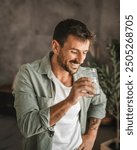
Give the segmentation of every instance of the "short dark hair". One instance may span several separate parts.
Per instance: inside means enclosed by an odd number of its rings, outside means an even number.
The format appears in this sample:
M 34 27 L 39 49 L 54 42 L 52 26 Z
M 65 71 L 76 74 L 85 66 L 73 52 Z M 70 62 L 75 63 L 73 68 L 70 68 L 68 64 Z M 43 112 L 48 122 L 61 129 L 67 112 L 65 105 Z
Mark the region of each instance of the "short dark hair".
M 78 37 L 83 40 L 90 40 L 94 37 L 93 36 L 89 30 L 88 29 L 86 25 L 80 21 L 72 19 L 68 19 L 64 20 L 58 23 L 56 27 L 55 28 L 53 36 L 53 40 L 59 41 L 58 42 L 63 48 L 64 43 L 67 39 L 69 35 L 73 35 Z

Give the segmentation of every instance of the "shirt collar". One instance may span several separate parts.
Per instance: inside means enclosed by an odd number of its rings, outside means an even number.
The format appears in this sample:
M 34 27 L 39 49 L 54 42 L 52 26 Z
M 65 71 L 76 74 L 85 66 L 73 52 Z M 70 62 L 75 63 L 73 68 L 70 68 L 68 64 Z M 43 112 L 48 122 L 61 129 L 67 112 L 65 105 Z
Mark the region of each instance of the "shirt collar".
M 50 61 L 52 54 L 53 56 L 53 52 L 50 52 L 46 55 L 48 56 L 45 56 L 42 60 L 38 69 L 38 72 L 41 74 L 47 74 L 50 78 L 51 76 L 51 69 L 52 71 L 51 66 L 51 61 L 50 63 L 51 59 Z

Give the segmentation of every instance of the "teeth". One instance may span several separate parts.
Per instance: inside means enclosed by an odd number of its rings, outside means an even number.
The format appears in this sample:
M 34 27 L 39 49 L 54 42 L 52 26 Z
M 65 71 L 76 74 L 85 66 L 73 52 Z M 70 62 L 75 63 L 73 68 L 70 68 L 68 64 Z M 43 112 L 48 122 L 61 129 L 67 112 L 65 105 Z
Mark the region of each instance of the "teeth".
M 70 64 L 77 65 L 79 64 L 72 63 Z
M 71 63 L 74 67 L 78 67 L 78 64 L 72 63 Z
M 83 93 L 87 93 L 87 91 L 85 90 L 80 91 Z

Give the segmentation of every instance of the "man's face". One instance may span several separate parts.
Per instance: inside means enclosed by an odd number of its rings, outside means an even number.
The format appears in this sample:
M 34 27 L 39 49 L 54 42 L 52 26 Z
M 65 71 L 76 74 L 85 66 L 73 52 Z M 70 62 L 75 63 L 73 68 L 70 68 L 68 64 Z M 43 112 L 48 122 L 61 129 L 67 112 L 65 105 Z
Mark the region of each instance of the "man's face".
M 86 57 L 86 55 L 89 49 L 90 41 L 88 40 L 84 41 L 75 36 L 70 35 L 67 39 L 63 46 L 64 47 L 60 47 L 59 50 L 57 57 L 57 62 L 63 69 L 71 74 L 72 74 L 76 73 L 80 66 L 84 61 Z

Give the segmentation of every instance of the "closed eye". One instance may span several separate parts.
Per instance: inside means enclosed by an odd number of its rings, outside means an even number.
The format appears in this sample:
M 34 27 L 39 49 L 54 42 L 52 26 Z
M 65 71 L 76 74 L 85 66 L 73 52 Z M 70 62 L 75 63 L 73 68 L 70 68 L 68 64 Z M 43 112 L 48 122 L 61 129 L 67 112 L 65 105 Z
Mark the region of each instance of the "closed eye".
M 88 50 L 87 50 L 83 52 L 83 54 L 87 54 L 88 52 Z
M 71 53 L 76 54 L 77 54 L 81 51 L 77 49 L 72 48 L 74 49 L 71 49 Z M 88 50 L 84 50 L 83 53 L 85 56 L 88 52 Z
M 79 52 L 76 50 L 71 50 L 71 53 L 77 54 Z

